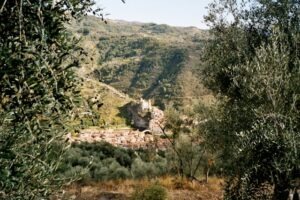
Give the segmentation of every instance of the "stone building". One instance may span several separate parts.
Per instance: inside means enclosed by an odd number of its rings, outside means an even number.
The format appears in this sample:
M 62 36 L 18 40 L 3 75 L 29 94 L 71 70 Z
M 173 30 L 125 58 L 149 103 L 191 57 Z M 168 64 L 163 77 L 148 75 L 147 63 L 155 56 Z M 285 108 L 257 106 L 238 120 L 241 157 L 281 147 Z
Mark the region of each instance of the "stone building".
M 151 133 L 156 134 L 162 134 L 162 131 L 160 127 L 163 123 L 164 119 L 164 112 L 151 104 L 151 100 L 145 100 L 141 98 L 139 102 L 133 102 L 128 106 L 128 110 L 131 115 L 133 124 L 134 127 L 139 129 L 140 130 L 149 130 Z

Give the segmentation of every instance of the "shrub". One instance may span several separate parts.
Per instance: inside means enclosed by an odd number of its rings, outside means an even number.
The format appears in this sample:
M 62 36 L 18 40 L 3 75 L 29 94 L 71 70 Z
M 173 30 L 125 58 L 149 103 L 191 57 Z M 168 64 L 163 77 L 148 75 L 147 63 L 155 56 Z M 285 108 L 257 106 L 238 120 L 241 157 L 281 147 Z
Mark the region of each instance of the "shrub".
M 103 167 L 97 168 L 93 171 L 93 180 L 100 181 L 100 180 L 104 180 L 106 176 L 109 172 L 109 171 L 108 167 L 102 166 Z
M 157 158 L 151 162 L 145 162 L 141 159 L 140 158 L 136 158 L 131 166 L 131 170 L 133 177 L 133 178 L 152 177 L 159 176 L 163 175 L 167 173 L 167 160 L 163 158 L 159 157 Z
M 153 163 L 144 162 L 144 161 L 139 158 L 136 158 L 133 163 L 131 167 L 131 171 L 133 175 L 134 178 L 141 178 L 145 176 L 151 177 L 154 173 L 155 175 L 155 171 Z
M 92 170 L 89 172 L 93 174 L 92 177 L 95 180 L 112 180 L 125 179 L 130 177 L 131 176 L 127 168 L 121 166 L 114 158 L 110 158 L 103 160 L 102 165 L 98 165 L 98 167 L 93 170 Z
M 167 198 L 167 192 L 165 188 L 157 184 L 153 184 L 155 185 L 149 185 L 151 186 L 144 188 L 146 189 L 137 188 L 134 192 L 131 197 L 131 200 L 166 200 Z
M 89 35 L 90 32 L 88 28 L 82 28 L 78 30 L 78 33 L 81 33 L 85 36 Z
M 132 163 L 132 159 L 125 149 L 116 149 L 114 152 L 114 157 L 118 162 L 121 165 L 125 167 L 130 167 Z
M 114 180 L 130 178 L 134 178 L 153 177 L 163 175 L 168 172 L 168 164 L 167 159 L 159 156 L 152 152 L 143 150 L 136 151 L 112 146 L 111 144 L 103 142 L 97 143 L 88 143 L 72 144 L 72 146 L 65 156 L 63 164 L 59 170 L 62 175 L 67 177 L 75 172 L 79 168 L 86 169 L 91 179 L 97 181 Z M 138 154 L 139 158 L 136 158 Z
M 70 170 L 66 171 L 63 175 L 67 178 L 76 177 L 87 181 L 91 179 L 89 172 L 87 168 L 83 168 L 82 166 L 74 166 L 76 167 L 71 167 Z
M 128 169 L 124 167 L 120 167 L 116 169 L 113 173 L 111 177 L 111 179 L 119 180 L 122 179 L 130 178 L 131 176 L 131 175 Z

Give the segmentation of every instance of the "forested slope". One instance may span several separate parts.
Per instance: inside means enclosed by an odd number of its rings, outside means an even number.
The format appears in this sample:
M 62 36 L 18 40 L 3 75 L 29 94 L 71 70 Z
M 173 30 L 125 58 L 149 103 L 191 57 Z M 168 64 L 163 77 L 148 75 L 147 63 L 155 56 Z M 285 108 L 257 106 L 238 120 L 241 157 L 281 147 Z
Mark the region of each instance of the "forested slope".
M 142 97 L 146 99 L 151 99 L 158 106 L 164 108 L 167 104 L 172 103 L 176 106 L 190 105 L 195 101 L 201 99 L 208 100 L 209 93 L 203 86 L 201 82 L 202 66 L 200 59 L 205 42 L 209 37 L 208 33 L 193 27 L 182 28 L 180 27 L 171 27 L 166 25 L 146 24 L 134 22 L 114 21 L 110 21 L 106 24 L 98 18 L 88 16 L 80 22 L 71 24 L 70 30 L 81 38 L 82 46 L 88 51 L 88 55 L 84 62 L 83 67 L 79 70 L 79 74 L 110 85 L 136 99 Z

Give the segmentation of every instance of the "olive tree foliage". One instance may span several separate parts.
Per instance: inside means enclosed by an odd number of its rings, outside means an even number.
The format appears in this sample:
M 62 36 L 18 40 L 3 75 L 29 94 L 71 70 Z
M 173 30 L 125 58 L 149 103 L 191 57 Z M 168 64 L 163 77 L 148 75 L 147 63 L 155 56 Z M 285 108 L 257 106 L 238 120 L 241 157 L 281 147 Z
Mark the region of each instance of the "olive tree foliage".
M 300 93 L 299 88 L 300 68 L 299 64 L 300 56 L 299 40 L 300 32 L 300 2 L 293 0 L 243 0 L 239 1 L 231 0 L 220 0 L 210 4 L 210 11 L 206 18 L 210 25 L 213 36 L 207 47 L 204 57 L 207 65 L 206 71 L 207 75 L 206 83 L 220 98 L 219 113 L 213 122 L 216 126 L 207 128 L 206 141 L 210 141 L 215 144 L 215 148 L 220 150 L 220 158 L 224 161 L 228 179 L 225 195 L 225 199 L 287 199 L 289 190 L 296 186 L 296 181 L 300 175 L 300 156 L 299 152 L 300 146 L 300 123 L 299 118 L 300 106 Z
M 233 176 L 230 182 L 235 184 L 232 191 L 228 189 L 228 197 L 232 198 L 245 199 L 253 198 L 256 193 L 258 188 L 263 187 L 266 183 L 274 186 L 273 199 L 287 199 L 288 191 L 294 187 L 293 182 L 299 177 L 300 163 L 300 155 L 298 151 L 300 149 L 299 118 L 299 100 L 300 59 L 296 59 L 294 64 L 298 67 L 291 71 L 289 69 L 289 57 L 286 52 L 287 50 L 286 46 L 276 40 L 274 43 L 257 50 L 257 55 L 251 62 L 247 62 L 245 65 L 233 66 L 231 70 L 235 73 L 244 74 L 235 76 L 234 85 L 242 88 L 240 92 L 247 101 L 247 105 L 242 106 L 254 112 L 251 127 L 235 133 L 236 137 L 234 148 L 235 153 L 235 164 Z M 234 104 L 230 106 L 233 109 L 242 111 L 238 104 Z
M 64 26 L 70 20 L 92 11 L 93 0 L 40 0 L 36 1 L 30 0 L 1 0 L 0 5 L 0 107 L 0 199 L 39 199 L 46 198 L 60 187 L 64 181 L 57 174 L 57 170 L 61 161 L 63 153 L 66 148 L 65 135 L 70 129 L 67 125 L 77 100 L 77 86 L 78 80 L 74 73 L 73 67 L 79 66 L 78 56 L 83 52 L 77 45 L 77 41 L 66 30 Z
M 201 119 L 196 113 L 192 112 L 188 113 L 189 115 L 184 116 L 178 111 L 169 107 L 166 112 L 166 122 L 162 129 L 165 137 L 169 140 L 170 144 L 169 152 L 167 150 L 167 155 L 169 163 L 171 170 L 175 170 L 181 177 L 184 177 L 189 179 L 198 181 L 197 177 L 200 175 L 206 176 L 206 182 L 210 171 L 211 163 L 212 156 L 203 139 L 202 134 L 199 130 L 197 123 L 197 121 Z M 205 173 L 201 174 L 199 173 L 202 168 Z
M 210 26 L 213 37 L 209 44 L 204 57 L 209 67 L 207 69 L 208 76 L 206 80 L 208 85 L 216 92 L 219 92 L 228 96 L 239 96 L 238 88 L 231 88 L 232 79 L 232 75 L 225 70 L 230 66 L 243 63 L 249 59 L 253 58 L 256 53 L 256 49 L 263 45 L 268 44 L 271 36 L 275 27 L 285 37 L 288 44 L 288 50 L 291 60 L 296 58 L 300 51 L 297 47 L 300 43 L 292 41 L 292 35 L 299 32 L 300 29 L 299 0 L 215 0 L 209 6 L 209 14 L 205 17 L 206 21 Z

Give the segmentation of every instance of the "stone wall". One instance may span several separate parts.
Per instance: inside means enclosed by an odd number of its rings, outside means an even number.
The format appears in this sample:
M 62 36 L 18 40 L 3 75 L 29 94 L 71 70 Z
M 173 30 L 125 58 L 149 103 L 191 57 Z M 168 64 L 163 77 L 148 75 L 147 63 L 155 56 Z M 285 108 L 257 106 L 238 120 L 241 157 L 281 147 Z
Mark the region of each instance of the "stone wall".
M 166 149 L 170 142 L 166 140 L 154 135 L 145 133 L 140 131 L 128 129 L 118 129 L 114 130 L 112 129 L 102 130 L 96 129 L 86 129 L 81 131 L 78 136 L 74 136 L 68 135 L 70 142 L 87 142 L 91 143 L 96 142 L 105 141 L 112 144 L 112 145 L 127 148 L 136 149 L 141 148 L 145 148 Z

